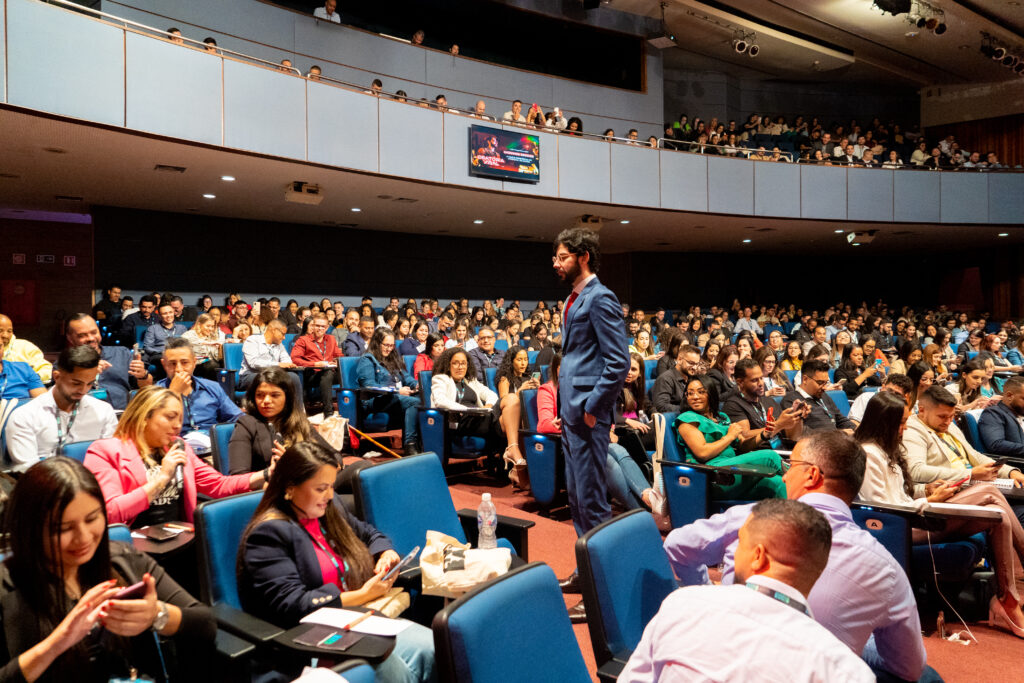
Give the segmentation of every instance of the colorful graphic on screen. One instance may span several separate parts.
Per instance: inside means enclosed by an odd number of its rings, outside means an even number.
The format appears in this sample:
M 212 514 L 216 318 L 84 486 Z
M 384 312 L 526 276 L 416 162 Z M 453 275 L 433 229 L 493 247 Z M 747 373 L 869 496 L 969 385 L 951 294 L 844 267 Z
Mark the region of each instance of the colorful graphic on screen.
M 488 177 L 535 183 L 539 181 L 540 167 L 539 136 L 516 131 L 473 125 L 469 132 L 470 163 L 469 172 L 472 176 Z

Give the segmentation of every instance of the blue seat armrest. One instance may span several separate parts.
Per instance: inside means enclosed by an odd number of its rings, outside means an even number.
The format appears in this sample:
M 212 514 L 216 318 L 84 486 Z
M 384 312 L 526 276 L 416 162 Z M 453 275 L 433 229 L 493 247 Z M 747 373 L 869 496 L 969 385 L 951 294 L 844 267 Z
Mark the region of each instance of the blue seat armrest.
M 232 634 L 254 643 L 261 644 L 267 644 L 286 630 L 284 629 L 223 603 L 218 603 L 212 607 L 213 614 L 217 620 L 219 627 Z
M 215 640 L 216 652 L 220 658 L 229 662 L 235 663 L 245 659 L 252 655 L 256 648 L 252 643 L 236 636 L 222 629 L 218 629 Z
M 728 466 L 730 467 L 718 467 L 705 464 L 690 462 L 682 462 L 662 459 L 657 461 L 664 466 L 672 466 L 683 465 L 710 474 L 717 483 L 721 483 L 730 484 L 732 476 L 740 476 L 758 479 L 770 477 L 778 475 L 769 471 L 760 469 L 756 469 L 750 466 L 740 467 Z
M 534 521 L 501 515 L 497 515 L 496 537 L 508 539 L 518 556 L 528 562 L 528 529 L 536 525 Z M 468 542 L 476 546 L 479 533 L 477 525 L 477 511 L 469 508 L 463 508 L 457 512 Z

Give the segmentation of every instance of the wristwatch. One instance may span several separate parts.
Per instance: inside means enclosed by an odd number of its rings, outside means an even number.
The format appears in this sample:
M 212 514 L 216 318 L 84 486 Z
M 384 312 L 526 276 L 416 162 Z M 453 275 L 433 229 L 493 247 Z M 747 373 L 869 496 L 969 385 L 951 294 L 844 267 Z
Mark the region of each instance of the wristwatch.
M 166 626 L 170 617 L 167 605 L 162 601 L 157 601 L 158 609 L 158 613 L 152 625 L 152 629 L 157 632 L 162 631 Z

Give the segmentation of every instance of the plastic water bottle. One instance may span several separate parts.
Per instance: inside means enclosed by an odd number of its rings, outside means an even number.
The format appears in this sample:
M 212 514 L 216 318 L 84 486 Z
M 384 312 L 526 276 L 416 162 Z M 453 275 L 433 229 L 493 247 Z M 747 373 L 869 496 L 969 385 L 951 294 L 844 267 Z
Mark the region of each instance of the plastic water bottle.
M 497 548 L 496 539 L 496 533 L 497 515 L 495 506 L 491 501 L 491 493 L 483 493 L 482 500 L 478 508 L 478 525 L 479 535 L 477 547 L 481 549 Z

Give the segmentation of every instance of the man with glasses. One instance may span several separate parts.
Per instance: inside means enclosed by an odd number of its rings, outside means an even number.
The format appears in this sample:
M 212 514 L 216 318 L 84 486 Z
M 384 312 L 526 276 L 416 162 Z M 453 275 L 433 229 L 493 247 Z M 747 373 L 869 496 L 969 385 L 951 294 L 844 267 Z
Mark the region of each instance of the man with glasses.
M 802 366 L 802 380 L 795 390 L 787 393 L 783 398 L 782 404 L 785 411 L 797 406 L 802 408 L 802 419 L 798 420 L 795 425 L 786 431 L 787 438 L 796 441 L 803 435 L 821 431 L 841 430 L 849 434 L 853 433 L 854 423 L 847 417 L 842 415 L 834 402 L 824 389 L 830 384 L 827 364 L 819 360 L 808 360 Z
M 573 523 L 579 536 L 611 518 L 605 474 L 615 402 L 621 391 L 630 366 L 628 350 L 622 322 L 622 309 L 615 295 L 597 279 L 600 262 L 600 248 L 597 234 L 589 230 L 574 228 L 561 232 L 554 242 L 553 268 L 560 279 L 573 288 L 564 306 L 562 343 L 563 353 L 558 382 L 563 448 L 565 452 L 566 484 Z M 561 582 L 564 592 L 579 592 L 578 573 Z M 570 610 L 571 618 L 577 622 L 586 620 L 585 608 L 581 602 Z
M 676 365 L 664 372 L 656 378 L 652 393 L 655 411 L 664 413 L 671 412 L 681 413 L 690 409 L 685 396 L 686 386 L 691 379 L 706 372 L 701 362 L 700 352 L 696 347 L 689 345 L 680 346 Z
M 290 354 L 295 365 L 303 369 L 304 385 L 310 389 L 315 386 L 319 386 L 321 399 L 323 403 L 323 414 L 325 419 L 333 415 L 333 386 L 338 380 L 337 359 L 343 355 L 333 335 L 327 334 L 328 322 L 325 313 L 317 313 L 312 316 L 308 325 L 308 333 L 296 338 Z
M 467 352 L 473 362 L 477 372 L 477 381 L 486 384 L 486 368 L 498 368 L 505 356 L 505 351 L 495 349 L 495 333 L 489 326 L 482 326 L 479 331 L 476 338 L 477 346 Z
M 849 507 L 859 491 L 865 475 L 866 456 L 861 446 L 849 435 L 836 431 L 817 433 L 798 442 L 784 467 L 787 498 L 810 505 L 825 516 L 832 530 L 832 542 L 827 565 L 806 598 L 814 619 L 859 655 L 880 675 L 913 681 L 921 677 L 926 660 L 915 597 L 903 568 L 875 538 L 855 524 Z M 734 585 L 739 532 L 755 506 L 751 504 L 730 507 L 725 512 L 674 530 L 667 537 L 664 546 L 674 572 L 683 584 L 709 584 L 706 567 L 723 564 L 722 585 Z

